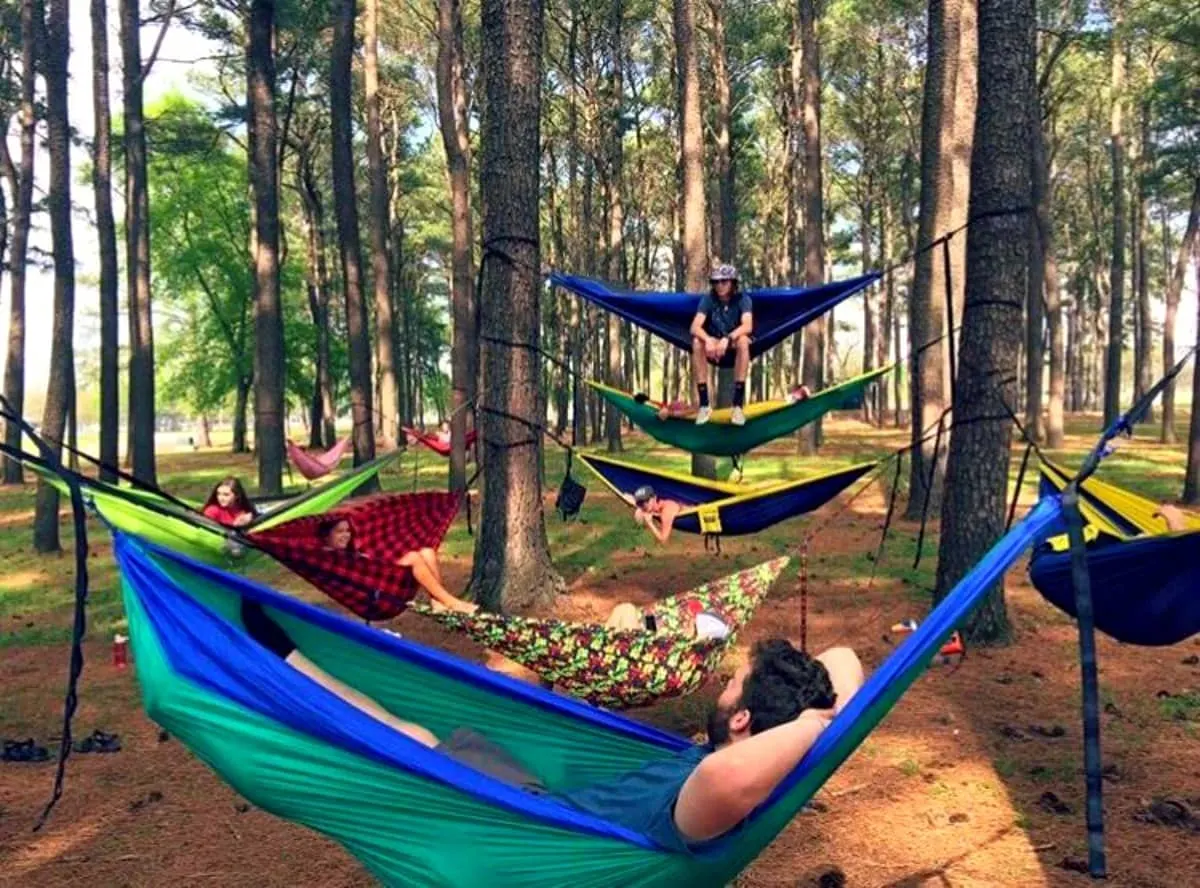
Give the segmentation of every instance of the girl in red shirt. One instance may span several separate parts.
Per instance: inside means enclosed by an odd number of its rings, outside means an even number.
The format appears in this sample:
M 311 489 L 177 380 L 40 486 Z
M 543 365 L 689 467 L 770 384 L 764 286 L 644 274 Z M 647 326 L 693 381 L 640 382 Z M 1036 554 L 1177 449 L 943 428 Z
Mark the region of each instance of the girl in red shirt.
M 230 476 L 222 480 L 214 487 L 205 503 L 202 511 L 205 516 L 223 525 L 231 527 L 245 527 L 255 518 L 255 510 L 241 482 L 235 477 Z

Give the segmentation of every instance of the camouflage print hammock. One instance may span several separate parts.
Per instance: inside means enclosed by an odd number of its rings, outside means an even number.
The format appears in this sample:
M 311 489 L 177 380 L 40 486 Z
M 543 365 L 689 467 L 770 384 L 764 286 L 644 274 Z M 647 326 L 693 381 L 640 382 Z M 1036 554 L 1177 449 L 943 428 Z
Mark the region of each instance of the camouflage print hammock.
M 707 680 L 790 560 L 783 556 L 668 598 L 648 609 L 656 618 L 656 632 L 643 629 L 615 630 L 603 625 L 484 613 L 433 612 L 427 605 L 412 605 L 410 610 L 441 622 L 445 627 L 463 632 L 482 645 L 525 666 L 563 692 L 612 709 L 631 708 L 694 692 Z M 725 639 L 697 640 L 693 635 L 690 614 L 699 609 L 718 612 L 732 630 Z

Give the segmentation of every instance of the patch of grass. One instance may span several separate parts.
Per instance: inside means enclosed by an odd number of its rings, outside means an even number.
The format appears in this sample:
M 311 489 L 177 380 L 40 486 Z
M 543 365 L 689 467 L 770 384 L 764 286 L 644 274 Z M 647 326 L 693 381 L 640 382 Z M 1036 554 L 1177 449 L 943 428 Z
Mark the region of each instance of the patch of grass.
M 1159 700 L 1159 708 L 1164 718 L 1169 720 L 1193 723 L 1200 722 L 1200 692 L 1194 691 L 1186 691 L 1180 694 L 1165 697 Z
M 1032 822 L 1028 815 L 1020 813 L 1014 817 L 1013 824 L 1017 829 L 1026 831 L 1032 828 Z
M 1018 772 L 1018 764 L 1012 759 L 1005 757 L 999 758 L 993 760 L 993 768 L 1000 777 L 1006 779 L 1012 778 Z
M 912 759 L 906 759 L 899 763 L 898 767 L 902 774 L 907 777 L 914 777 L 920 775 L 921 768 L 919 763 Z

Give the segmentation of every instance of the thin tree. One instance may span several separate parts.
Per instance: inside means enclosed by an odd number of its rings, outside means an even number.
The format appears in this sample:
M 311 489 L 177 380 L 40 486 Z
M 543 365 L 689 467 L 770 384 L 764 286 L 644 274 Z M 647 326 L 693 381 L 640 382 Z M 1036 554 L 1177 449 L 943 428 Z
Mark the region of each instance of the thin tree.
M 50 373 L 43 415 L 41 433 L 55 453 L 60 453 L 74 391 L 74 361 L 73 342 L 75 273 L 71 221 L 70 127 L 68 101 L 68 67 L 70 51 L 69 0 L 50 0 L 44 34 L 43 72 L 46 85 L 48 140 L 50 175 L 48 199 L 53 247 L 54 283 L 54 317 L 50 359 Z M 59 494 L 54 487 L 42 480 L 38 483 L 33 533 L 34 548 L 39 552 L 52 552 L 60 549 L 58 521 Z
M 540 337 L 540 254 L 539 217 L 543 10 L 541 0 L 483 0 L 480 78 L 483 86 L 480 171 L 483 241 L 497 253 L 484 255 L 480 315 L 481 348 L 480 433 L 484 474 L 481 515 L 471 585 L 483 608 L 547 605 L 563 586 L 551 563 L 544 520 L 541 471 L 541 424 L 544 401 L 540 363 L 537 356 Z
M 24 408 L 25 315 L 25 293 L 28 246 L 32 217 L 32 203 L 35 167 L 35 133 L 36 129 L 35 84 L 37 61 L 35 24 L 43 13 L 40 0 L 22 0 L 20 36 L 21 42 L 20 119 L 20 165 L 16 173 L 9 263 L 11 287 L 9 327 L 4 379 L 4 395 L 12 410 L 21 415 Z M 20 462 L 4 459 L 3 483 L 22 483 L 23 475 Z M 19 450 L 21 446 L 21 429 L 14 423 L 5 422 L 5 442 L 8 447 Z M 1 148 L 7 160 L 7 142 Z
M 1112 246 L 1109 284 L 1110 297 L 1108 320 L 1108 336 L 1104 391 L 1104 423 L 1106 427 L 1115 421 L 1120 412 L 1121 397 L 1126 233 L 1125 154 L 1123 114 L 1125 97 L 1126 49 L 1123 37 L 1124 0 L 1112 0 L 1110 149 L 1111 155 Z
M 976 220 L 967 233 L 967 289 L 963 320 L 961 361 L 954 396 L 956 429 L 951 441 L 943 503 L 936 594 L 940 599 L 973 567 L 1004 532 L 1012 426 L 1008 411 L 1015 409 L 1017 368 L 1029 249 L 1029 217 L 1018 209 L 1029 206 L 1032 197 L 1030 132 L 1033 103 L 1036 17 L 1033 0 L 981 0 L 978 7 L 979 99 L 971 164 L 971 216 Z M 1003 642 L 1010 634 L 1002 588 L 993 591 L 965 627 L 968 640 Z
M 260 491 L 269 495 L 282 492 L 285 420 L 284 387 L 284 335 L 280 293 L 278 140 L 276 111 L 274 41 L 277 16 L 273 0 L 251 0 L 249 11 L 249 29 L 246 53 L 247 87 L 247 115 L 249 146 L 249 177 L 254 200 L 254 230 L 253 247 L 255 324 L 254 379 L 255 437 Z
M 438 0 L 436 80 L 440 129 L 447 162 L 452 208 L 452 239 L 451 272 L 453 335 L 451 358 L 452 388 L 451 447 L 449 485 L 453 492 L 466 488 L 466 437 L 471 425 L 472 412 L 466 406 L 475 399 L 478 367 L 477 318 L 473 283 L 471 190 L 470 185 L 470 148 L 467 113 L 468 102 L 464 72 L 463 26 L 460 0 Z
M 717 181 L 719 211 L 713 218 L 720 224 L 714 238 L 721 261 L 737 262 L 735 188 L 735 175 L 732 140 L 732 97 L 731 78 L 726 31 L 726 0 L 708 0 L 712 23 L 712 65 L 717 108 L 714 132 L 715 150 L 714 165 Z
M 624 284 L 624 206 L 622 198 L 623 150 L 623 32 L 624 0 L 610 0 L 608 24 L 609 74 L 607 79 L 608 111 L 607 155 L 605 165 L 609 220 L 607 259 L 607 274 L 610 280 Z M 621 358 L 621 321 L 610 313 L 605 316 L 607 379 L 610 385 L 622 387 Z M 621 437 L 621 414 L 612 404 L 605 404 L 605 431 L 606 447 L 609 452 L 620 452 L 623 448 Z
M 1183 289 L 1184 281 L 1190 256 L 1195 255 L 1200 264 L 1200 253 L 1195 252 L 1200 236 L 1200 175 L 1194 181 L 1189 214 L 1184 234 L 1167 285 L 1165 297 L 1166 306 L 1164 320 L 1163 359 L 1163 374 L 1167 374 L 1176 362 L 1175 346 L 1177 313 Z M 1175 383 L 1173 379 L 1163 390 L 1161 442 L 1171 444 L 1176 443 L 1175 414 Z M 1193 414 L 1200 412 L 1193 407 Z
M 821 72 L 817 26 L 817 0 L 800 0 L 799 8 L 802 57 L 804 157 L 804 273 L 806 286 L 819 286 L 825 282 L 824 217 L 821 134 Z M 803 381 L 810 391 L 817 391 L 824 387 L 825 318 L 808 323 L 803 335 Z M 819 420 L 802 428 L 797 438 L 801 453 L 815 453 L 821 442 L 821 424 Z
M 350 393 L 355 461 L 356 465 L 372 460 L 375 456 L 370 345 L 366 304 L 363 292 L 361 248 L 359 235 L 352 138 L 352 68 L 356 0 L 337 0 L 333 5 L 334 18 L 330 62 L 330 94 L 333 186 L 349 344 Z

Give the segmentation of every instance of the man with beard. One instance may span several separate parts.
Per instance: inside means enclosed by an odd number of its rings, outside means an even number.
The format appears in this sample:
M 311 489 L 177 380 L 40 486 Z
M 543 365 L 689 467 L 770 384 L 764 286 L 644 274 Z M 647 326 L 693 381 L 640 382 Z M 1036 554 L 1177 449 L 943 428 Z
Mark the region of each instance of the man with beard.
M 664 848 L 683 851 L 734 831 L 781 783 L 816 742 L 822 732 L 864 683 L 863 667 L 852 649 L 834 647 L 812 658 L 784 639 L 770 639 L 755 645 L 748 663 L 740 667 L 720 694 L 708 718 L 707 743 L 651 762 L 607 781 L 551 794 L 576 808 L 645 835 Z M 409 736 L 487 774 L 531 792 L 546 794 L 548 789 L 515 756 L 471 728 L 458 728 L 444 743 L 422 726 L 410 725 L 400 729 Z

